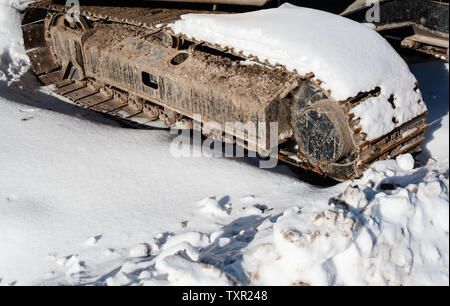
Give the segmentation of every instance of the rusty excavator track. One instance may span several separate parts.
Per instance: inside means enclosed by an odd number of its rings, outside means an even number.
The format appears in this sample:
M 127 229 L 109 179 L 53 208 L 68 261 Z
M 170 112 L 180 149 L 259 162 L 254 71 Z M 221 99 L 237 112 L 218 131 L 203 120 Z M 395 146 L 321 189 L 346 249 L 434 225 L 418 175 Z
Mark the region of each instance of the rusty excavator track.
M 344 101 L 333 101 L 311 74 L 305 75 L 287 71 L 282 65 L 273 66 L 253 56 L 246 57 L 230 48 L 224 48 L 173 34 L 167 24 L 175 21 L 183 14 L 199 11 L 163 8 L 80 6 L 80 20 L 70 23 L 65 15 L 70 8 L 50 1 L 42 1 L 30 5 L 23 14 L 22 26 L 25 46 L 34 72 L 44 85 L 54 85 L 56 93 L 83 107 L 115 117 L 145 125 L 155 120 L 161 120 L 169 126 L 181 121 L 191 129 L 195 124 L 194 118 L 196 114 L 202 115 L 202 122 L 214 121 L 224 126 L 226 122 L 278 122 L 278 158 L 291 165 L 309 170 L 340 181 L 359 177 L 370 164 L 380 159 L 393 158 L 400 154 L 419 151 L 427 125 L 423 114 L 376 140 L 366 141 L 366 136 L 358 126 L 358 120 L 351 111 L 353 107 L 380 93 L 379 87 Z M 269 135 L 259 138 L 256 143 L 249 143 L 246 139 L 246 131 L 236 129 L 231 136 L 248 149 L 257 147 L 258 152 L 271 152 Z M 241 61 L 257 61 L 257 65 L 241 65 Z

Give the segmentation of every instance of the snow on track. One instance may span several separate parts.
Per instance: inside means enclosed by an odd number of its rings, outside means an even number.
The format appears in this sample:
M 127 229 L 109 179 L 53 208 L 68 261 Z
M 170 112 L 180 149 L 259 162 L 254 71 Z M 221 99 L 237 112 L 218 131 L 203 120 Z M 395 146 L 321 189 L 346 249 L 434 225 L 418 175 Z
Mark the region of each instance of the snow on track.
M 357 118 L 361 118 L 360 124 L 369 141 L 377 138 L 426 111 L 426 107 L 421 98 L 420 91 L 414 92 L 416 80 L 409 70 L 407 65 L 385 39 L 369 27 L 340 16 L 312 9 L 297 7 L 290 4 L 284 4 L 278 8 L 255 11 L 250 13 L 217 15 L 209 14 L 189 14 L 181 16 L 181 20 L 169 25 L 175 33 L 222 46 L 232 47 L 248 56 L 253 55 L 262 60 L 266 59 L 272 64 L 278 63 L 286 66 L 287 70 L 295 70 L 301 74 L 314 73 L 316 78 L 324 82 L 320 85 L 326 90 L 331 90 L 331 97 L 337 100 L 345 100 L 356 95 L 360 92 L 369 92 L 380 86 L 381 95 L 357 106 L 353 110 Z M 388 101 L 392 94 L 395 98 L 395 110 Z

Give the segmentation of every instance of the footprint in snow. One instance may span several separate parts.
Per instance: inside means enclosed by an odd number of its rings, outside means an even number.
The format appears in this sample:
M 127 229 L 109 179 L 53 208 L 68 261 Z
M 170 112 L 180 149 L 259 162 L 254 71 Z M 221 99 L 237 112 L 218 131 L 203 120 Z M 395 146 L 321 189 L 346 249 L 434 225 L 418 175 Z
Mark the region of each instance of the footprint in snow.
M 8 201 L 11 202 L 19 199 L 19 196 L 15 195 L 16 194 L 12 194 L 6 197 L 7 202 Z

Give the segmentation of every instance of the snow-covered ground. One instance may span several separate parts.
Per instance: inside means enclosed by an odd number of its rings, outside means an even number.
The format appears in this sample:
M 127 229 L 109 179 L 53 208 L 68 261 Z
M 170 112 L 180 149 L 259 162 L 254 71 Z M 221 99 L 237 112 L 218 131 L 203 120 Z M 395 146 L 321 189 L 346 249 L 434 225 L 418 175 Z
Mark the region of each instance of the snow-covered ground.
M 422 93 L 429 109 L 427 140 L 424 151 L 415 165 L 408 154 L 395 160 L 379 162 L 366 172 L 362 179 L 329 187 L 318 187 L 301 181 L 283 164 L 272 170 L 260 170 L 255 159 L 205 158 L 174 158 L 170 153 L 171 136 L 167 129 L 157 126 L 145 130 L 120 127 L 116 122 L 62 101 L 43 90 L 27 70 L 28 61 L 21 46 L 19 15 L 10 5 L 21 1 L 0 1 L 0 285 L 51 284 L 144 285 L 284 284 L 301 285 L 383 284 L 396 285 L 449 285 L 449 164 L 448 65 L 435 61 L 409 65 L 421 85 Z

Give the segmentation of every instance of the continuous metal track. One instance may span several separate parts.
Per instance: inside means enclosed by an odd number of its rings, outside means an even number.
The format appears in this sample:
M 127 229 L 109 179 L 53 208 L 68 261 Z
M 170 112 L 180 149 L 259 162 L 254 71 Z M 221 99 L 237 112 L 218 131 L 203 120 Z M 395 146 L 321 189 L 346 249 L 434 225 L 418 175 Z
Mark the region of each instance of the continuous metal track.
M 401 43 L 402 47 L 412 49 L 425 54 L 431 55 L 435 57 L 448 62 L 449 60 L 449 41 L 447 36 L 446 38 L 437 36 L 433 37 L 429 33 L 423 34 L 419 33 L 409 36 L 403 39 Z
M 379 2 L 379 11 L 382 12 L 379 16 L 379 20 L 373 22 L 377 31 L 388 36 L 400 39 L 402 47 L 410 49 L 427 54 L 448 62 L 449 58 L 449 1 L 433 0 L 385 0 Z M 362 23 L 367 22 L 367 17 L 368 11 L 371 7 L 366 0 L 357 0 L 341 14 L 346 17 Z
M 81 106 L 102 113 L 144 125 L 157 119 L 163 120 L 167 125 L 182 121 L 189 127 L 193 126 L 192 116 L 181 109 L 155 101 L 146 100 L 128 91 L 92 78 L 87 79 L 79 75 L 67 75 L 71 70 L 57 58 L 50 37 L 51 17 L 56 14 L 65 14 L 69 8 L 61 5 L 52 4 L 51 1 L 42 1 L 29 6 L 23 16 L 22 27 L 24 35 L 24 44 L 31 61 L 34 72 L 45 85 L 55 85 L 55 92 L 71 100 Z M 341 181 L 361 176 L 364 170 L 375 161 L 386 158 L 393 158 L 400 154 L 419 150 L 419 146 L 424 140 L 424 132 L 427 127 L 424 117 L 425 113 L 378 139 L 369 142 L 358 127 L 358 120 L 350 110 L 355 106 L 380 93 L 380 88 L 369 91 L 347 100 L 335 102 L 348 117 L 348 123 L 353 132 L 352 139 L 357 149 L 343 160 L 334 163 L 312 162 L 298 152 L 290 141 L 281 144 L 277 157 L 286 163 L 325 175 Z M 251 60 L 271 69 L 279 69 L 284 71 L 294 80 L 309 82 L 321 82 L 313 80 L 313 73 L 299 75 L 295 72 L 287 72 L 282 65 L 270 65 L 263 59 L 245 56 L 231 47 L 225 48 L 202 41 L 197 41 L 172 34 L 166 24 L 177 20 L 181 15 L 195 11 L 158 8 L 144 8 L 81 6 L 80 12 L 90 23 L 113 24 L 127 26 L 132 26 L 134 30 L 142 31 L 141 35 L 157 35 L 168 48 L 176 48 L 187 41 L 194 46 L 203 46 L 221 54 L 241 60 Z

